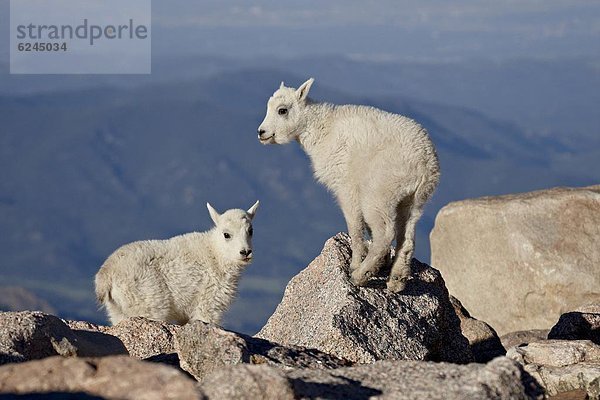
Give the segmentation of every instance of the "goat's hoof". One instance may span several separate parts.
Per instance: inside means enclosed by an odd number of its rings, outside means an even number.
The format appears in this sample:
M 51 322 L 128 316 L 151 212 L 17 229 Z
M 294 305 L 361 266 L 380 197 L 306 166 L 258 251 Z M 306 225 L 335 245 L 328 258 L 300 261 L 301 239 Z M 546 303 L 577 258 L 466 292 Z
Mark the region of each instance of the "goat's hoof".
M 356 270 L 351 273 L 351 282 L 357 286 L 365 286 L 369 280 L 369 279 L 371 275 L 370 271 L 364 272 L 364 273 L 359 269 Z
M 387 289 L 392 292 L 397 293 L 401 292 L 405 289 L 408 278 L 407 276 L 391 275 L 387 283 Z

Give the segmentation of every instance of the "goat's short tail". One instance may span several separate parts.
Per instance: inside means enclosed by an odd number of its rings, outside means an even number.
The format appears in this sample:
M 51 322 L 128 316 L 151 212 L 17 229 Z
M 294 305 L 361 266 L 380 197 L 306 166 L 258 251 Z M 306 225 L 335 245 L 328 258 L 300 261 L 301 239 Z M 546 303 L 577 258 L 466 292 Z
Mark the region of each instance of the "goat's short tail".
M 96 296 L 98 303 L 102 306 L 106 305 L 107 301 L 112 301 L 111 291 L 112 287 L 112 280 L 109 275 L 104 269 L 100 269 L 95 278 L 95 286 Z

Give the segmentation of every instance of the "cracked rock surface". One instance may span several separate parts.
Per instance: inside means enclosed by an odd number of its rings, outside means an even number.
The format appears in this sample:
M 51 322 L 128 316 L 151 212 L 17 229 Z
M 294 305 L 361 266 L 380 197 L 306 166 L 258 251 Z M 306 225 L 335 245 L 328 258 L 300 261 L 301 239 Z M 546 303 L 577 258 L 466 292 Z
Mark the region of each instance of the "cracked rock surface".
M 257 336 L 286 345 L 295 345 L 309 347 L 359 363 L 368 363 L 380 360 L 427 360 L 463 363 L 473 360 L 467 339 L 461 333 L 460 322 L 449 299 L 449 295 L 439 271 L 414 259 L 412 263 L 412 277 L 403 293 L 393 293 L 387 290 L 383 279 L 373 279 L 368 287 L 358 287 L 349 281 L 348 271 L 350 260 L 350 238 L 345 234 L 339 234 L 327 241 L 321 253 L 311 264 L 292 279 L 287 286 L 282 300 L 274 313 Z

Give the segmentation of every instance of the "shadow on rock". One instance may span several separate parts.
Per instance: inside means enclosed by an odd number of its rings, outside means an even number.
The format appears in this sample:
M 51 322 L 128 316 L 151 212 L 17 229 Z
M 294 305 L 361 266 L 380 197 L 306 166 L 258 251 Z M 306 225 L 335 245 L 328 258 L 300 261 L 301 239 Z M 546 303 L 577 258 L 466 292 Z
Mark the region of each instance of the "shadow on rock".
M 301 379 L 289 379 L 294 389 L 295 394 L 300 397 L 306 399 L 320 399 L 324 398 L 331 399 L 365 400 L 383 394 L 383 391 L 365 386 L 359 381 L 343 377 L 337 377 L 344 383 L 324 383 L 305 381 Z
M 555 326 L 551 330 L 548 335 L 548 339 L 577 340 L 589 340 L 600 345 L 600 324 L 594 326 L 590 320 L 593 318 L 600 322 L 600 314 L 596 314 L 574 311 L 563 314 Z

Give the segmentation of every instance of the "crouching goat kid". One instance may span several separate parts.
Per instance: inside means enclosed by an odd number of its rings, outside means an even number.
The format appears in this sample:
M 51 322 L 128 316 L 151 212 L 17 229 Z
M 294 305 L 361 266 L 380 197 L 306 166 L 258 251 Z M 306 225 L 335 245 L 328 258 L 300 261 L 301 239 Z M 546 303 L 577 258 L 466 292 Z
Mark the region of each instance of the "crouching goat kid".
M 140 316 L 155 320 L 184 324 L 194 319 L 217 324 L 236 296 L 239 279 L 244 269 L 252 260 L 252 224 L 259 202 L 257 201 L 249 210 L 233 209 L 220 214 L 207 202 L 207 206 L 215 227 L 205 233 L 194 232 L 163 240 L 140 241 L 128 244 L 115 251 L 104 263 L 95 277 L 95 283 L 97 299 L 106 309 L 112 325 L 128 317 Z
M 315 176 L 322 183 L 336 196 L 345 218 L 352 243 L 351 280 L 358 285 L 365 285 L 386 260 L 390 245 L 396 240 L 396 254 L 387 284 L 388 289 L 394 292 L 402 292 L 411 274 L 410 265 L 414 249 L 415 226 L 422 213 L 423 207 L 434 191 L 439 181 L 440 171 L 435 149 L 424 128 L 411 119 L 371 107 L 355 105 L 338 105 L 316 102 L 307 97 L 314 80 L 311 78 L 297 89 L 286 87 L 283 83 L 268 101 L 266 116 L 258 130 L 258 138 L 262 144 L 284 144 L 296 139 L 310 158 Z M 364 237 L 366 229 L 371 232 L 372 242 L 368 250 Z

